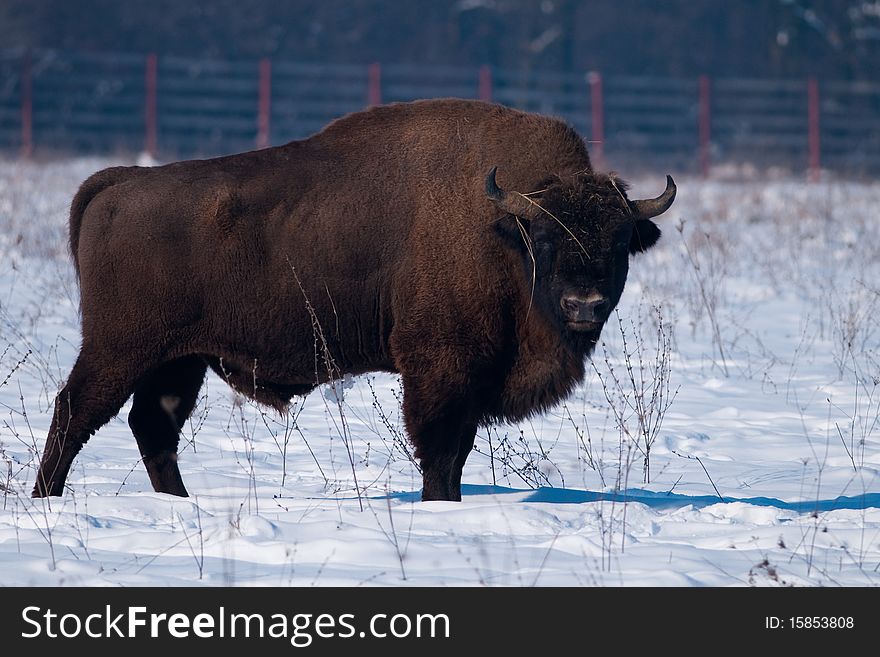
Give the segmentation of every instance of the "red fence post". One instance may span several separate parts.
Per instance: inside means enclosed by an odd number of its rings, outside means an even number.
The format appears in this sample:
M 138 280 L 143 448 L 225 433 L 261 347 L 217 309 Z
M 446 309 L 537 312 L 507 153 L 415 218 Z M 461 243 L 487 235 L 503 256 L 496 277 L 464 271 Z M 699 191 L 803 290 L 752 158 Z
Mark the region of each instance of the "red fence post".
M 267 58 L 260 59 L 259 68 L 258 111 L 257 122 L 257 129 L 256 146 L 260 149 L 268 147 L 270 143 L 271 94 L 271 61 Z
M 382 103 L 381 82 L 381 65 L 378 63 L 373 63 L 369 65 L 368 74 L 368 105 L 378 105 Z
M 708 75 L 700 75 L 698 89 L 699 98 L 698 125 L 699 133 L 699 161 L 701 174 L 704 178 L 708 178 L 710 174 L 711 160 L 711 94 L 711 82 Z
M 817 79 L 812 76 L 808 79 L 808 138 L 809 160 L 809 180 L 812 182 L 818 182 L 820 178 L 820 119 L 819 88 Z
M 479 72 L 478 85 L 478 91 L 479 99 L 486 102 L 491 102 L 492 98 L 492 74 L 491 69 L 488 65 L 480 66 Z
M 33 97 L 32 76 L 31 55 L 30 51 L 26 51 L 23 57 L 21 73 L 21 157 L 28 158 L 33 154 Z
M 158 74 L 156 53 L 151 53 L 146 56 L 145 69 L 145 126 L 144 149 L 149 156 L 156 157 L 157 153 L 157 80 Z
M 603 85 L 601 73 L 592 70 L 588 75 L 588 80 L 590 88 L 591 114 L 591 137 L 590 144 L 592 152 L 592 158 L 596 167 L 600 169 L 604 168 L 604 116 Z

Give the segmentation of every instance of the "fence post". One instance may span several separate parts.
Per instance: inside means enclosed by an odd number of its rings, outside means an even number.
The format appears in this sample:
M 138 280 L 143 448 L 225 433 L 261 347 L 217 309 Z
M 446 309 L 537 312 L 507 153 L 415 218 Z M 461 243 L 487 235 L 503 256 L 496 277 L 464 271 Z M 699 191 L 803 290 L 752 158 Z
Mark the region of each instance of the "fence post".
M 260 59 L 259 68 L 258 111 L 257 122 L 257 130 L 256 145 L 258 149 L 266 148 L 270 145 L 271 93 L 271 61 L 267 58 Z
M 145 69 L 145 126 L 144 149 L 149 156 L 155 158 L 157 154 L 157 79 L 158 75 L 157 56 L 154 52 L 146 56 Z
M 381 65 L 378 63 L 373 63 L 369 65 L 368 74 L 368 105 L 378 105 L 382 103 L 381 82 Z
M 808 80 L 808 138 L 809 160 L 809 180 L 812 182 L 818 182 L 820 178 L 820 119 L 819 88 L 817 79 L 812 75 Z
M 491 102 L 492 98 L 492 74 L 491 69 L 488 65 L 480 66 L 479 72 L 478 85 L 478 95 L 480 100 L 487 102 Z
M 24 53 L 22 61 L 21 78 L 21 156 L 25 158 L 31 157 L 33 150 L 33 96 L 32 75 L 31 54 L 29 50 Z
M 701 175 L 705 178 L 709 178 L 711 163 L 711 83 L 709 75 L 701 75 L 699 78 L 698 90 L 699 98 L 698 102 L 699 106 L 698 116 L 699 144 L 699 162 Z
M 587 76 L 590 88 L 591 114 L 591 137 L 590 144 L 593 163 L 596 168 L 603 169 L 605 165 L 604 146 L 604 111 L 602 75 L 598 72 L 592 70 Z

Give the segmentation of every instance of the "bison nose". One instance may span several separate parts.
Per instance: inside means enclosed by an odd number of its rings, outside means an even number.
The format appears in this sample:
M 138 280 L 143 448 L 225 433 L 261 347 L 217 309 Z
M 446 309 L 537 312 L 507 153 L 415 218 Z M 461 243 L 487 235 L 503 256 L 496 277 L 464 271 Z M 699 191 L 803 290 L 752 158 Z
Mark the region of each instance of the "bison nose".
M 561 300 L 561 305 L 567 320 L 571 322 L 604 322 L 607 317 L 610 306 L 608 298 L 598 294 L 592 294 L 588 296 L 584 296 L 573 294 L 567 294 Z

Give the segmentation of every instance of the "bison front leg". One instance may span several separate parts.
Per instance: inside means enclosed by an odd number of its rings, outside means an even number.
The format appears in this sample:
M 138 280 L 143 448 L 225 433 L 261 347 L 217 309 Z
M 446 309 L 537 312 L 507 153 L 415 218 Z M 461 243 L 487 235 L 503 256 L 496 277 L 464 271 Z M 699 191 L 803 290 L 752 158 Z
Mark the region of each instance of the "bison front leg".
M 461 501 L 461 480 L 464 463 L 474 441 L 476 430 L 476 425 L 463 426 L 461 422 L 450 417 L 424 425 L 413 437 L 413 442 L 417 445 L 415 455 L 419 458 L 423 476 L 422 501 L 436 500 Z
M 461 388 L 429 378 L 404 376 L 404 417 L 410 439 L 415 448 L 415 456 L 419 459 L 423 477 L 422 501 L 438 500 L 461 501 L 460 485 L 462 468 L 474 441 L 477 425 L 470 417 L 469 404 L 466 397 L 460 394 Z
M 458 449 L 458 453 L 453 468 L 451 476 L 450 490 L 453 500 L 461 501 L 461 481 L 464 465 L 473 448 L 478 427 L 476 423 L 472 423 L 465 427 L 460 439 Z

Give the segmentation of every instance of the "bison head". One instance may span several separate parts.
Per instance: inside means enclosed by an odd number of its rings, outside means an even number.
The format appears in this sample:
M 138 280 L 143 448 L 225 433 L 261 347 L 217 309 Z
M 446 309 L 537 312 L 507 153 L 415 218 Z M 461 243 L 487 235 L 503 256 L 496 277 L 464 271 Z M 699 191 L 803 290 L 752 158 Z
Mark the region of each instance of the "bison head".
M 632 200 L 627 198 L 625 183 L 613 175 L 604 175 L 591 172 L 565 178 L 555 177 L 545 181 L 529 194 L 502 190 L 497 186 L 494 167 L 486 177 L 486 194 L 503 213 L 498 223 L 499 229 L 521 250 L 524 264 L 533 282 L 535 303 L 558 322 L 565 335 L 575 342 L 584 342 L 585 349 L 595 344 L 604 323 L 621 298 L 628 272 L 629 256 L 653 247 L 660 235 L 660 230 L 650 219 L 668 210 L 675 198 L 676 188 L 671 177 L 667 176 L 667 189 L 656 199 Z

